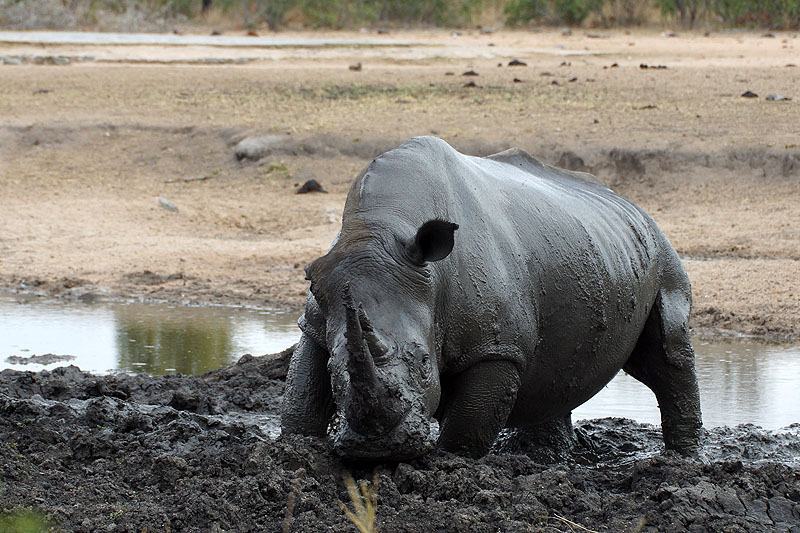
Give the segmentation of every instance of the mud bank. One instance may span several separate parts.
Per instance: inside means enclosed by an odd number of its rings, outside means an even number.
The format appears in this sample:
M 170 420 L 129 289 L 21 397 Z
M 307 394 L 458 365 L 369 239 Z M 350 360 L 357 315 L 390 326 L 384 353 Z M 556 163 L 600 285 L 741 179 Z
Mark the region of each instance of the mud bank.
M 383 531 L 574 531 L 565 519 L 596 531 L 800 531 L 800 424 L 774 433 L 752 426 L 708 429 L 702 458 L 690 460 L 663 453 L 659 429 L 624 419 L 591 420 L 577 424 L 587 446 L 563 464 L 539 464 L 525 454 L 501 453 L 474 460 L 438 452 L 408 463 L 371 466 L 342 464 L 320 439 L 275 437 L 288 352 L 272 356 L 243 358 L 239 363 L 201 376 L 92 376 L 71 366 L 40 373 L 5 371 L 0 374 L 0 456 L 2 460 L 0 513 L 11 513 L 23 508 L 37 510 L 60 531 L 355 531 L 336 502 L 349 500 L 342 479 L 348 472 L 363 480 L 378 476 L 378 520 Z

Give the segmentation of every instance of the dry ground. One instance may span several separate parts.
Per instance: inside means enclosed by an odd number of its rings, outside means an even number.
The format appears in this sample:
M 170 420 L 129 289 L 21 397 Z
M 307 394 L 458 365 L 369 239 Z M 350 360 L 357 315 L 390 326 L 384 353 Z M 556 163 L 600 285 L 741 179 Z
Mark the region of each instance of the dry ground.
M 0 287 L 74 296 L 130 297 L 265 306 L 302 306 L 305 290 L 302 266 L 325 251 L 335 234 L 349 181 L 372 157 L 414 135 L 438 135 L 462 151 L 483 155 L 517 145 L 551 163 L 591 171 L 651 213 L 686 261 L 695 296 L 693 324 L 699 334 L 727 330 L 768 339 L 797 341 L 800 334 L 800 73 L 797 35 L 779 33 L 775 39 L 748 33 L 666 35 L 615 31 L 601 37 L 553 32 L 511 32 L 455 35 L 444 32 L 400 32 L 387 36 L 412 46 L 299 48 L 295 49 L 125 46 L 37 46 L 0 44 L 0 56 L 94 56 L 94 60 L 63 65 L 0 65 Z M 258 162 L 236 160 L 234 144 L 249 135 L 280 134 L 282 147 Z M 296 185 L 314 176 L 330 193 L 294 195 Z M 245 64 L 211 64 L 208 59 L 244 58 Z M 179 207 L 175 213 L 158 205 L 160 196 Z M 766 101 L 769 93 L 795 97 L 792 101 Z M 528 62 L 526 67 L 507 67 L 512 57 Z M 746 89 L 758 93 L 760 98 L 741 98 Z M 361 72 L 347 69 L 358 60 L 364 64 Z M 467 69 L 479 72 L 477 78 L 461 76 Z M 365 38 L 363 34 L 336 34 L 340 37 Z

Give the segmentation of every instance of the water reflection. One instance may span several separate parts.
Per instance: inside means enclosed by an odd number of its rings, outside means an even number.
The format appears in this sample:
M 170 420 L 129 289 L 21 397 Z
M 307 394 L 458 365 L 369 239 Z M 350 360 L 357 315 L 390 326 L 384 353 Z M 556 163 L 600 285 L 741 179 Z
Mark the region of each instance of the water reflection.
M 118 303 L 82 304 L 22 297 L 17 295 L 0 295 L 0 367 L 35 371 L 54 368 L 63 364 L 21 364 L 8 361 L 9 356 L 25 357 L 50 353 L 76 356 L 72 363 L 87 371 L 101 373 L 118 370 L 133 372 L 199 374 L 233 362 L 246 353 L 261 354 L 278 352 L 298 341 L 299 333 L 296 323 L 298 313 L 217 307 L 180 307 L 156 304 Z
M 187 314 L 185 309 L 156 308 L 145 314 L 134 306 L 121 306 L 113 309 L 115 319 L 117 363 L 116 368 L 136 372 L 159 374 L 178 372 L 185 374 L 199 374 L 226 365 L 233 348 L 231 317 L 193 311 Z
M 800 421 L 800 348 L 768 346 L 749 343 L 719 343 L 695 342 L 696 361 L 704 424 L 709 427 L 753 423 L 769 429 L 776 429 Z M 622 416 L 660 425 L 660 415 L 656 398 L 648 388 L 624 373 L 620 374 L 596 396 L 573 412 L 573 420 Z

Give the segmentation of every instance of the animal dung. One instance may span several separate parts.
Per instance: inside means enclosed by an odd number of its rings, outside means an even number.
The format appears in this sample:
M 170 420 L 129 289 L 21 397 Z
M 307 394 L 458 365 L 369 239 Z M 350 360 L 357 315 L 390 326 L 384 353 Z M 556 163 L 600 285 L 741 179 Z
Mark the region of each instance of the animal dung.
M 296 192 L 296 194 L 303 194 L 313 192 L 328 193 L 323 188 L 319 182 L 314 179 L 310 179 L 305 182 Z

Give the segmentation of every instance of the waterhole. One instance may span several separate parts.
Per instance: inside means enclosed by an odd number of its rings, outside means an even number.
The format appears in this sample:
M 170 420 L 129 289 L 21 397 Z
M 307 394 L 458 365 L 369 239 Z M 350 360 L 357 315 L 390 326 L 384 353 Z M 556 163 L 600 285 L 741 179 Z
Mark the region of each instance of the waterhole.
M 246 353 L 259 355 L 278 352 L 298 341 L 297 313 L 221 307 L 185 307 L 157 304 L 127 303 L 68 303 L 18 295 L 2 295 L 0 299 L 0 368 L 36 371 L 71 364 L 94 373 L 119 371 L 132 372 L 199 374 L 233 362 Z M 770 429 L 777 429 L 800 421 L 800 347 L 778 347 L 745 342 L 709 342 L 695 341 L 697 367 L 705 425 L 710 427 L 751 423 Z M 572 414 L 574 420 L 615 416 L 656 424 L 661 421 L 656 400 L 648 388 L 621 372 L 606 388 Z

